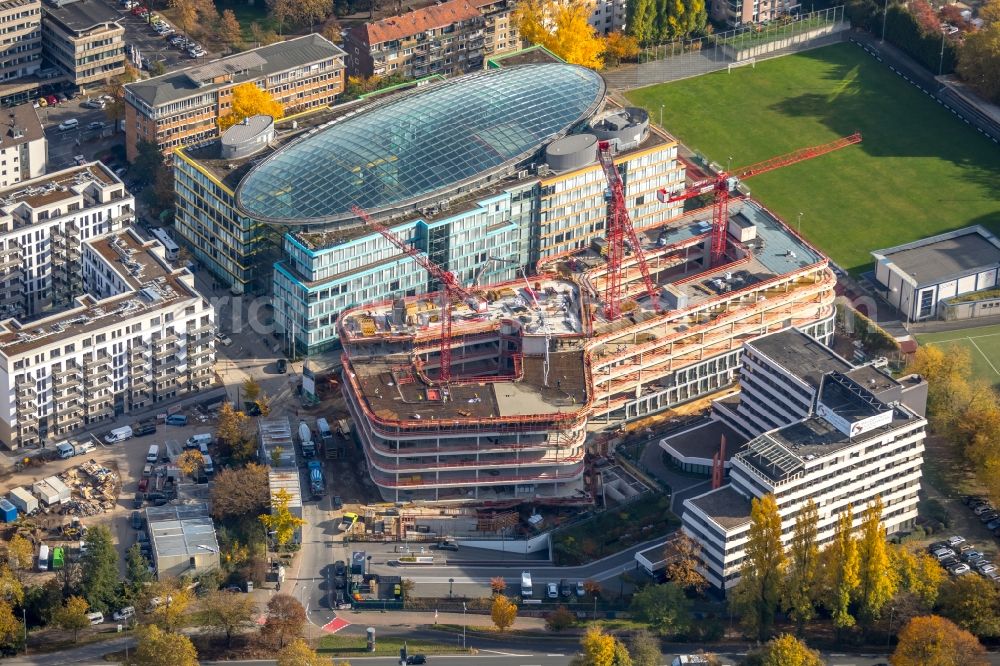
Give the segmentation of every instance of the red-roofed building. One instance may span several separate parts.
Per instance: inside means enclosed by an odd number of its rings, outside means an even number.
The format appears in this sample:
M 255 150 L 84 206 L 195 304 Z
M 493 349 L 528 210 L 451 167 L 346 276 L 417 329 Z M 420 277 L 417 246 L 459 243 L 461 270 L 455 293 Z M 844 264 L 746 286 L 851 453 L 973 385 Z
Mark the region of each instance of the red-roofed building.
M 513 7 L 510 0 L 452 0 L 380 21 L 354 26 L 345 39 L 348 75 L 366 77 L 398 74 L 410 78 L 418 78 L 432 74 L 451 75 L 482 69 L 486 58 L 499 53 L 516 50 L 519 44 L 510 16 Z

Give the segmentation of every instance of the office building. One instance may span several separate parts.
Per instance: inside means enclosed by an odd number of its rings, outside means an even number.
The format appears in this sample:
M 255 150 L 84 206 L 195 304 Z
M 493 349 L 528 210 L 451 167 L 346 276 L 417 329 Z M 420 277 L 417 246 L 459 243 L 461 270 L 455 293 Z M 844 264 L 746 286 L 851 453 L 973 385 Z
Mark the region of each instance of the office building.
M 481 70 L 487 57 L 519 49 L 519 40 L 512 17 L 514 4 L 512 0 L 451 0 L 382 20 L 355 26 L 349 30 L 345 40 L 349 75 L 364 77 L 398 75 L 408 78 L 418 78 L 435 74 L 448 76 Z
M 166 154 L 180 146 L 213 140 L 219 136 L 218 120 L 231 109 L 233 87 L 245 83 L 252 83 L 268 93 L 283 106 L 286 116 L 331 104 L 345 86 L 343 51 L 321 35 L 311 34 L 254 49 L 126 85 L 126 144 L 128 160 L 134 160 L 140 140 L 153 142 Z
M 1 0 L 0 5 L 0 105 L 6 106 L 21 103 L 30 99 L 40 83 L 38 75 L 42 63 L 41 0 Z
M 48 144 L 36 111 L 31 104 L 25 103 L 5 109 L 0 116 L 0 190 L 25 180 L 29 180 L 43 175 L 47 167 Z
M 42 33 L 42 43 L 46 58 L 63 71 L 70 82 L 83 88 L 102 86 L 106 80 L 124 72 L 126 60 L 124 36 L 124 27 L 119 23 L 120 13 L 101 0 L 45 0 L 43 4 Z
M 591 26 L 601 35 L 606 35 L 612 32 L 624 32 L 626 27 L 627 5 L 627 0 L 593 0 L 593 9 L 588 20 Z
M 5 317 L 0 323 L 0 395 L 6 396 L 0 403 L 0 442 L 12 449 L 60 439 L 75 431 L 212 384 L 214 314 L 210 305 L 194 290 L 192 275 L 183 269 L 174 269 L 164 260 L 162 245 L 144 241 L 123 226 L 132 216 L 132 199 L 118 180 L 98 162 L 23 183 L 20 190 L 0 192 L 3 253 L 1 262 Z
M 1000 268 L 1000 239 L 979 224 L 905 244 L 871 252 L 876 262 L 875 279 L 885 298 L 908 321 L 918 321 L 936 318 L 941 314 L 942 305 L 950 299 L 975 292 L 997 288 Z M 987 311 L 980 314 L 1000 314 L 994 311 Z
M 751 499 L 774 494 L 783 524 L 783 542 L 788 546 L 796 516 L 810 498 L 817 504 L 819 515 L 819 541 L 822 546 L 830 542 L 838 515 L 851 504 L 856 527 L 865 508 L 879 496 L 884 506 L 882 521 L 889 534 L 908 528 L 916 517 L 925 428 L 926 382 L 914 376 L 897 380 L 872 365 L 855 367 L 799 330 L 789 329 L 745 343 L 737 411 L 748 418 L 735 420 L 739 433 L 753 432 L 747 444 L 727 438 L 729 483 L 684 502 L 683 529 L 701 544 L 703 571 L 712 586 L 729 588 L 737 583 L 749 528 Z M 715 403 L 712 427 L 731 428 L 737 410 Z M 710 436 L 702 441 L 706 447 L 718 449 L 719 441 Z M 660 444 L 671 455 L 670 437 Z M 690 439 L 698 436 L 697 429 L 686 432 Z

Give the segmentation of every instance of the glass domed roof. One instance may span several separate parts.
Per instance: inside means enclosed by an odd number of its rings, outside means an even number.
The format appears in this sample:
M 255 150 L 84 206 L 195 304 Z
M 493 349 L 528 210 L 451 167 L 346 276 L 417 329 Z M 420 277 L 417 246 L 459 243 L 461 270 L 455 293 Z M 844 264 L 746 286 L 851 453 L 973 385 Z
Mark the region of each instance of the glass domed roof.
M 352 218 L 351 205 L 358 205 L 372 213 L 415 203 L 530 157 L 538 148 L 593 114 L 603 102 L 605 87 L 602 78 L 591 70 L 568 64 L 537 64 L 490 70 L 461 77 L 381 103 L 334 122 L 285 146 L 255 167 L 240 183 L 236 198 L 241 211 L 254 218 L 292 225 Z

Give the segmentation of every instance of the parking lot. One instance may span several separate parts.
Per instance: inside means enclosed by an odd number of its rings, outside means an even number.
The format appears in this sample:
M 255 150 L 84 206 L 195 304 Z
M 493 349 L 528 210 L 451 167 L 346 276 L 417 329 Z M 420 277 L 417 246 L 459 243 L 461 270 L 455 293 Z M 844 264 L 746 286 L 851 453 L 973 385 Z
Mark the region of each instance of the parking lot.
M 962 508 L 973 518 L 987 529 L 988 538 L 979 538 L 974 535 L 982 530 L 968 530 L 965 535 L 955 535 L 928 545 L 928 550 L 953 577 L 978 574 L 996 583 L 1000 583 L 1000 567 L 990 559 L 990 555 L 996 552 L 996 539 L 1000 537 L 1000 513 L 984 498 L 969 495 L 962 503 Z

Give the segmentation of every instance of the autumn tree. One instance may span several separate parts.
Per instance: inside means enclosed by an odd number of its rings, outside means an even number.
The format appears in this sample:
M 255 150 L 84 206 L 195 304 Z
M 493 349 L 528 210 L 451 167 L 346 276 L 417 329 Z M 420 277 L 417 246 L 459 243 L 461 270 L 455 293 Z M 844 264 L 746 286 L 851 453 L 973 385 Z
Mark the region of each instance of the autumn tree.
M 591 627 L 584 635 L 581 640 L 581 647 L 582 655 L 570 662 L 572 666 L 633 666 L 633 662 L 625 645 L 619 641 L 613 636 L 605 633 L 600 627 Z
M 333 12 L 333 0 L 296 0 L 292 5 L 292 12 L 291 17 L 293 21 L 301 25 L 309 25 L 311 32 L 317 23 L 321 22 Z
M 491 587 L 491 591 L 493 595 L 503 594 L 506 590 L 507 586 L 505 579 L 501 576 L 497 576 L 492 578 L 490 582 Z
M 976 637 L 944 618 L 934 615 L 912 618 L 899 634 L 897 646 L 890 659 L 893 666 L 927 666 L 931 664 L 935 666 L 987 666 L 985 650 Z
M 651 630 L 662 636 L 669 636 L 683 631 L 688 625 L 690 617 L 690 603 L 685 596 L 682 588 L 676 583 L 669 582 L 663 584 L 647 586 L 637 592 L 633 596 L 630 608 L 635 619 L 648 625 Z
M 898 588 L 892 604 L 896 611 L 896 616 L 902 623 L 914 616 L 927 614 L 936 604 L 940 588 L 945 579 L 945 572 L 936 559 L 925 553 L 914 553 L 902 545 L 891 545 L 889 551 L 891 566 L 898 581 Z
M 164 579 L 148 585 L 144 592 L 143 605 L 151 610 L 145 617 L 146 621 L 157 626 L 167 632 L 175 632 L 182 627 L 187 619 L 188 612 L 193 600 L 193 593 L 186 586 L 176 579 Z
M 294 13 L 294 5 L 296 0 L 264 0 L 270 17 L 278 23 L 278 33 L 282 34 L 285 21 Z
M 896 572 L 891 565 L 885 529 L 882 525 L 881 520 L 883 505 L 880 497 L 876 497 L 864 511 L 861 527 L 861 536 L 858 545 L 859 567 L 859 581 L 857 591 L 857 596 L 860 617 L 869 623 L 880 617 L 882 610 L 895 594 L 898 584 Z
M 545 625 L 548 630 L 552 632 L 560 632 L 572 627 L 576 624 L 576 616 L 569 609 L 560 604 L 556 609 L 545 616 Z
M 634 666 L 660 666 L 662 663 L 661 647 L 658 639 L 645 629 L 639 629 L 632 632 L 631 636 L 628 643 L 628 650 L 633 662 Z
M 221 42 L 227 46 L 232 51 L 237 50 L 242 44 L 242 29 L 232 9 L 225 9 L 222 13 L 218 30 L 218 36 Z
M 244 381 L 242 387 L 243 395 L 246 402 L 254 402 L 260 396 L 262 389 L 259 383 L 252 377 L 248 377 Z
M 632 62 L 637 58 L 639 51 L 639 45 L 638 41 L 635 37 L 619 31 L 613 31 L 606 36 L 605 43 L 604 62 L 608 65 L 617 65 L 622 62 Z
M 200 470 L 204 467 L 205 463 L 204 457 L 198 449 L 190 449 L 183 452 L 177 459 L 175 463 L 181 472 L 190 477 L 196 478 Z
M 748 663 L 757 666 L 823 666 L 824 662 L 818 652 L 809 648 L 806 644 L 789 634 L 782 634 L 768 642 L 754 653 L 748 656 Z
M 942 586 L 937 604 L 940 614 L 957 624 L 961 628 L 983 638 L 991 638 L 1000 636 L 1000 592 L 992 581 L 976 575 L 966 575 L 951 579 Z
M 16 534 L 7 542 L 6 549 L 6 560 L 8 565 L 12 571 L 17 572 L 28 570 L 32 567 L 33 560 L 34 548 L 31 542 L 20 534 Z
M 130 653 L 129 666 L 198 666 L 197 652 L 192 642 L 186 635 L 165 631 L 156 625 L 144 625 L 137 630 L 137 647 Z
M 291 496 L 285 489 L 281 488 L 272 494 L 271 501 L 271 512 L 259 515 L 259 519 L 269 531 L 274 532 L 275 542 L 280 546 L 287 544 L 293 537 L 297 529 L 305 524 L 304 520 L 292 514 L 288 507 L 291 501 Z
M 13 607 L 23 606 L 25 593 L 24 588 L 20 580 L 8 566 L 5 564 L 0 567 L 0 599 L 8 602 Z
M 220 520 L 227 517 L 237 518 L 258 515 L 268 506 L 268 471 L 266 466 L 255 463 L 250 463 L 241 468 L 225 468 L 218 471 L 214 478 L 211 490 L 212 508 L 213 515 Z
M 782 529 L 776 501 L 772 493 L 760 498 L 753 498 L 751 505 L 751 520 L 740 579 L 733 591 L 732 603 L 739 613 L 745 631 L 763 641 L 770 633 L 777 607 L 782 596 L 782 585 L 787 564 L 781 537 Z
M 279 593 L 271 597 L 267 604 L 265 623 L 261 633 L 279 648 L 283 648 L 289 639 L 301 638 L 306 621 L 306 612 L 301 603 L 291 595 Z
M 234 460 L 238 462 L 243 462 L 252 458 L 256 452 L 255 440 L 252 433 L 250 419 L 245 413 L 236 409 L 228 400 L 220 407 L 216 429 L 216 438 Z
M 700 544 L 684 532 L 678 532 L 674 538 L 668 540 L 664 548 L 665 574 L 667 579 L 685 590 L 692 589 L 700 593 L 708 586 L 708 582 L 698 570 L 700 562 Z
M 296 638 L 281 650 L 277 656 L 277 666 L 329 666 L 330 662 L 329 658 L 320 655 L 314 650 L 301 638 Z
M 342 27 L 340 23 L 335 19 L 330 19 L 326 22 L 321 31 L 320 34 L 334 44 L 340 44 L 343 40 L 341 33 Z
M 604 42 L 589 23 L 590 5 L 583 0 L 526 0 L 518 4 L 514 14 L 514 20 L 523 39 L 535 44 L 540 44 L 567 62 L 598 70 L 603 66 Z
M 103 86 L 102 93 L 110 98 L 104 108 L 104 114 L 114 125 L 114 130 L 118 131 L 119 122 L 125 118 L 125 86 L 139 79 L 139 71 L 130 64 L 126 63 L 123 72 L 106 80 Z
M 707 22 L 707 12 L 704 0 L 630 0 L 628 7 L 629 22 L 627 32 L 644 45 L 686 38 L 705 29 Z
M 227 647 L 231 647 L 234 634 L 254 626 L 256 622 L 257 607 L 250 596 L 229 591 L 213 590 L 202 601 L 201 626 L 225 635 Z
M 284 117 L 284 110 L 280 103 L 274 100 L 271 94 L 261 89 L 251 82 L 247 82 L 235 86 L 232 91 L 232 103 L 230 112 L 218 119 L 220 129 L 225 130 L 249 117 L 256 115 L 265 115 L 277 120 Z
M 12 607 L 7 601 L 0 600 L 0 646 L 10 649 L 18 645 L 23 633 L 24 628 L 20 621 L 15 617 Z
M 517 614 L 517 605 L 503 595 L 495 595 L 491 607 L 491 618 L 494 624 L 501 632 L 505 631 L 514 624 Z
M 854 626 L 855 620 L 850 611 L 850 602 L 859 584 L 859 570 L 860 566 L 857 541 L 853 535 L 853 519 L 852 506 L 848 505 L 838 517 L 833 541 L 823 552 L 822 561 L 826 579 L 825 604 L 831 613 L 835 627 L 839 630 Z
M 169 5 L 175 12 L 175 20 L 177 24 L 185 34 L 190 35 L 192 29 L 196 24 L 198 16 L 198 11 L 197 0 L 169 0 Z
M 634 38 L 641 45 L 646 46 L 656 42 L 657 36 L 654 27 L 654 23 L 656 19 L 657 7 L 656 0 L 628 0 L 626 13 L 629 18 L 627 26 L 627 33 Z
M 78 641 L 78 634 L 80 630 L 90 626 L 90 621 L 87 616 L 89 605 L 87 601 L 81 597 L 77 596 L 70 596 L 54 614 L 52 619 L 54 624 L 65 631 L 72 631 L 74 636 L 74 642 Z
M 800 632 L 805 624 L 815 617 L 815 607 L 819 594 L 818 577 L 819 573 L 818 522 L 818 510 L 814 501 L 810 498 L 797 515 L 789 553 L 789 561 L 787 582 L 784 591 L 784 605 L 789 611 L 789 615 L 796 623 Z
M 153 576 L 149 569 L 149 561 L 142 552 L 140 544 L 135 542 L 126 553 L 126 576 L 123 582 L 123 598 L 131 604 L 141 597 L 143 591 L 148 583 L 152 582 Z

